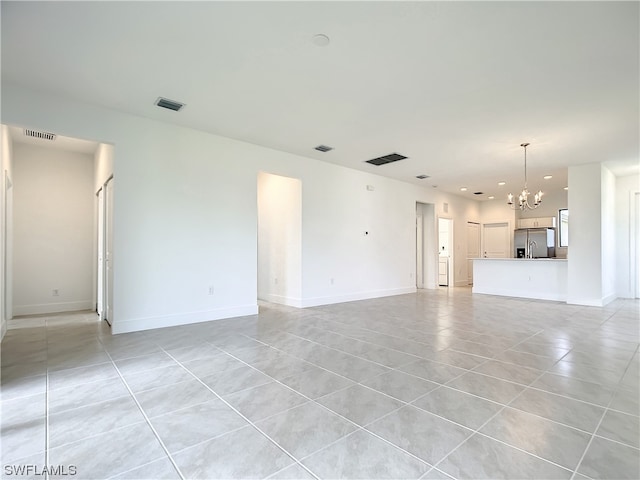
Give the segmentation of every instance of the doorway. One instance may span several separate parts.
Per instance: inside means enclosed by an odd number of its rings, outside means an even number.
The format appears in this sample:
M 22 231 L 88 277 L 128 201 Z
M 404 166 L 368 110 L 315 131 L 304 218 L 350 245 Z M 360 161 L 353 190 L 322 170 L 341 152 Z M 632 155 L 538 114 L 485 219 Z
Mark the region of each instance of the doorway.
M 482 235 L 484 244 L 483 255 L 484 258 L 507 258 L 511 257 L 511 238 L 509 225 L 506 221 L 501 223 L 493 223 L 483 224 L 483 235 Z
M 480 224 L 473 222 L 467 222 L 467 285 L 473 285 L 473 259 L 480 258 L 481 245 L 480 228 Z
M 435 205 L 431 204 L 416 202 L 416 274 L 415 276 L 417 289 L 435 289 L 437 286 L 437 238 L 435 216 Z
M 438 217 L 438 282 L 439 286 L 451 286 L 453 283 L 453 255 L 454 251 L 453 246 L 453 222 L 452 218 Z
M 258 238 L 257 299 L 265 301 L 302 308 L 302 183 L 300 179 L 259 172 L 257 182 Z

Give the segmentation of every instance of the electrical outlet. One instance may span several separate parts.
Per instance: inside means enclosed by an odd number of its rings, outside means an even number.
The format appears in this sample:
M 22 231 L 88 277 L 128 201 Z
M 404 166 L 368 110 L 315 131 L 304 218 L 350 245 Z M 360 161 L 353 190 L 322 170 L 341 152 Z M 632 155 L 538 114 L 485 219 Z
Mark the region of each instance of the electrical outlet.
M 208 290 L 208 295 L 214 295 L 214 287 L 215 286 L 211 285 Z
M 59 296 L 59 289 L 53 289 L 52 292 L 52 296 Z
M 330 281 L 331 285 L 334 285 L 334 278 L 331 278 Z
M 276 284 L 277 286 L 278 282 L 278 278 L 274 278 L 274 284 Z

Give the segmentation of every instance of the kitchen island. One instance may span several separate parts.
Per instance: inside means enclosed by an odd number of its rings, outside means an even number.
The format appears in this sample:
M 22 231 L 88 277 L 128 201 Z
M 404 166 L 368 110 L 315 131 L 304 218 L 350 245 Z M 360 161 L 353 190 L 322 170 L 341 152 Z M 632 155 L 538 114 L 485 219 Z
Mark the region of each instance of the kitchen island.
M 548 300 L 567 301 L 567 259 L 549 258 L 528 259 L 518 258 L 475 258 L 473 262 L 473 293 L 507 296 Z

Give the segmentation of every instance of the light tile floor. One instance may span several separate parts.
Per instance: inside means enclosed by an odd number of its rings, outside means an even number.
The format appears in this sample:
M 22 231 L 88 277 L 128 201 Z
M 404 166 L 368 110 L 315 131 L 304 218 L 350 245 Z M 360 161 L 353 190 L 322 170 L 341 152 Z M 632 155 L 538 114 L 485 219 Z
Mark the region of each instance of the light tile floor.
M 603 308 L 571 306 L 559 303 L 473 295 L 466 289 L 442 290 L 299 310 L 265 303 L 255 316 L 115 336 L 89 312 L 14 319 L 2 344 L 2 478 L 45 478 L 34 473 L 18 476 L 15 470 L 30 465 L 75 468 L 75 478 L 166 479 L 266 478 L 277 479 L 337 478 L 382 479 L 495 478 L 640 479 L 639 388 L 639 301 L 619 300 Z M 62 470 L 48 478 L 70 478 Z

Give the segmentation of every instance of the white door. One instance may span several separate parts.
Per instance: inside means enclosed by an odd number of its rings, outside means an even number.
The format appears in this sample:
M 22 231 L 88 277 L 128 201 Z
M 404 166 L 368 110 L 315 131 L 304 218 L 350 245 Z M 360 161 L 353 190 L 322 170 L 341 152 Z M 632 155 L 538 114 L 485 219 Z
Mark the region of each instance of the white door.
M 467 224 L 467 263 L 468 285 L 473 285 L 473 259 L 480 257 L 480 227 L 479 223 L 469 222 Z
M 106 309 L 105 318 L 111 326 L 113 322 L 113 180 L 109 179 L 105 185 L 105 202 L 104 221 L 105 229 L 104 236 L 105 240 L 104 255 L 104 265 L 105 271 L 104 278 L 106 284 L 104 290 L 104 305 Z
M 416 217 L 416 285 L 418 289 L 424 288 L 424 264 L 423 257 L 424 251 L 423 247 L 424 243 L 423 238 L 423 218 L 422 214 L 417 214 Z
M 97 199 L 97 279 L 96 284 L 97 288 L 96 297 L 96 311 L 101 320 L 104 318 L 104 271 L 104 246 L 105 241 L 104 236 L 104 198 L 103 189 L 100 189 L 96 197 Z
M 483 231 L 484 247 L 483 258 L 510 258 L 510 231 L 508 223 L 504 222 L 505 223 L 499 223 L 483 224 Z

